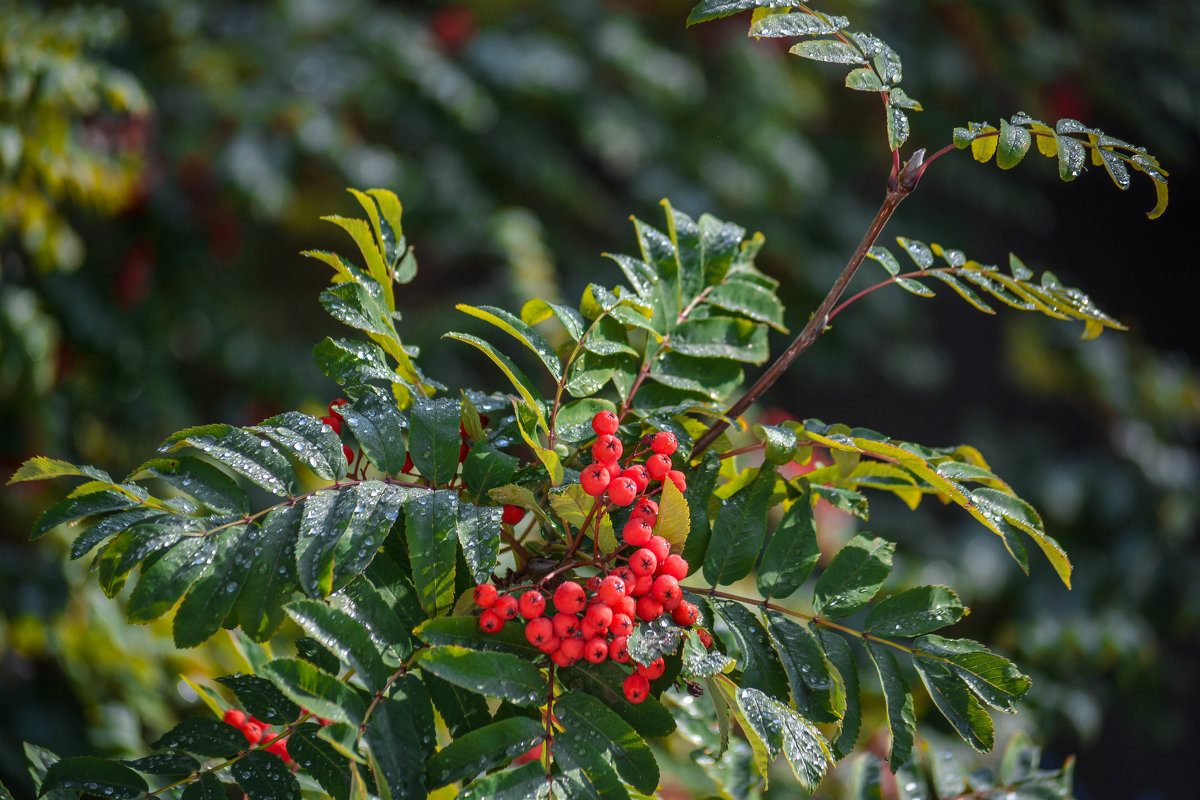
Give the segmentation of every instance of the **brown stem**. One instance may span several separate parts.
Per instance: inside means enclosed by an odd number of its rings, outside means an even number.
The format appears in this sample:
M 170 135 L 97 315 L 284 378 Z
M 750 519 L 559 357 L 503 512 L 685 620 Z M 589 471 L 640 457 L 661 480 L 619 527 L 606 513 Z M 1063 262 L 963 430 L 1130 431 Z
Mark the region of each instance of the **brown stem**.
M 798 336 L 754 384 L 725 414 L 726 419 L 716 420 L 695 444 L 689 458 L 694 459 L 701 455 L 729 425 L 728 419 L 735 419 L 739 416 L 779 379 L 797 357 L 815 342 L 824 331 L 831 312 L 879 235 L 899 204 L 913 190 L 908 181 L 902 179 L 894 186 L 889 186 L 883 202 L 851 258 L 823 300 Z

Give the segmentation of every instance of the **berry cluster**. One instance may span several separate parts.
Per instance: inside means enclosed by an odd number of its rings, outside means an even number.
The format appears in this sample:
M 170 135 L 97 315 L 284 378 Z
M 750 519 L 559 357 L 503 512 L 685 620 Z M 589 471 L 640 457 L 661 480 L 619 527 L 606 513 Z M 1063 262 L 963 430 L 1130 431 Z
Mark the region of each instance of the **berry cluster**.
M 675 436 L 667 431 L 651 434 L 643 439 L 653 452 L 642 465 L 623 467 L 620 461 L 624 447 L 615 434 L 619 425 L 618 417 L 611 411 L 602 411 L 593 416 L 592 427 L 598 436 L 591 449 L 593 461 L 580 475 L 580 483 L 590 496 L 597 497 L 606 494 L 609 501 L 615 505 L 624 507 L 630 505 L 645 492 L 651 482 L 669 480 L 682 492 L 686 490 L 686 478 L 681 471 L 673 469 L 671 455 L 677 450 L 678 444 Z
M 287 735 L 281 736 L 270 731 L 270 725 L 240 710 L 231 708 L 226 710 L 222 718 L 224 722 L 237 728 L 243 733 L 250 745 L 257 745 L 261 742 L 270 740 L 274 737 L 279 736 L 264 748 L 268 752 L 272 753 L 280 757 L 287 766 L 294 763 L 287 750 Z M 316 721 L 323 726 L 332 724 L 332 720 L 316 717 Z M 302 710 L 306 715 L 308 710 Z

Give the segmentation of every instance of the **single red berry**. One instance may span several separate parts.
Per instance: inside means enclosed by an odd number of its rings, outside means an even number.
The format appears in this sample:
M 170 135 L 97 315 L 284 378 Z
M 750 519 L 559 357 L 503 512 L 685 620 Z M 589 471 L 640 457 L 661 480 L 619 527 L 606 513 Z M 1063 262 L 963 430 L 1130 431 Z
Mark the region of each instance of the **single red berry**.
M 606 631 L 610 625 L 613 617 L 613 608 L 602 602 L 598 602 L 590 605 L 588 608 L 583 621 L 590 624 L 595 627 Z
M 541 644 L 537 646 L 540 651 L 548 655 L 552 655 L 555 651 L 559 649 L 562 640 L 558 637 L 552 635 Z
M 335 434 L 341 435 L 341 427 L 342 425 L 340 416 L 338 417 L 331 416 L 321 417 L 321 422 L 331 428 Z
M 563 637 L 559 649 L 564 653 L 573 661 L 583 657 L 585 648 L 586 640 L 579 636 Z
M 317 717 L 316 720 L 320 726 L 328 726 L 334 724 L 334 720 L 326 718 L 321 717 Z
M 698 635 L 702 643 L 706 648 L 710 648 L 713 643 L 713 636 L 706 630 L 702 628 L 698 630 Z
M 671 543 L 662 536 L 654 535 L 644 547 L 650 551 L 656 556 L 656 569 L 658 564 L 664 564 L 670 554 Z
M 624 468 L 619 461 L 614 461 L 602 464 L 607 472 L 608 472 L 610 480 L 620 477 L 621 473 L 623 472 Z
M 489 583 L 476 586 L 473 592 L 475 602 L 479 607 L 487 609 L 492 607 L 498 596 L 498 591 L 495 585 Z
M 624 507 L 632 504 L 638 492 L 636 483 L 632 479 L 624 477 L 617 477 L 611 481 L 607 489 L 609 499 L 616 505 Z
M 246 722 L 246 716 L 244 712 L 240 710 L 231 708 L 225 711 L 222 719 L 226 723 L 239 728 Z
M 679 625 L 683 627 L 688 627 L 696 623 L 699 618 L 699 611 L 698 607 L 691 603 L 684 601 L 677 605 L 672 613 L 673 620 Z
M 667 610 L 673 610 L 678 604 L 682 597 L 682 593 L 677 579 L 669 575 L 663 574 L 656 577 L 651 593 L 652 597 L 662 603 Z
M 251 722 L 246 722 L 241 729 L 248 742 L 253 745 L 259 743 L 263 737 L 263 727 Z
M 631 703 L 637 704 L 643 702 L 647 697 L 649 693 L 649 681 L 643 676 L 637 673 L 633 673 L 625 678 L 623 685 L 623 689 L 626 699 Z
M 655 575 L 653 573 L 639 576 L 638 576 L 634 584 L 634 588 L 631 594 L 635 599 L 649 594 L 652 588 Z
M 623 614 L 631 618 L 636 617 L 636 598 L 633 596 L 626 596 L 621 602 L 613 606 L 614 614 Z M 635 581 L 628 586 L 636 586 L 636 579 Z
M 620 440 L 616 436 L 605 434 L 607 435 L 601 435 L 593 445 L 591 449 L 594 461 L 605 463 L 612 463 L 619 460 L 623 452 L 623 446 Z
M 470 446 L 465 441 L 460 445 L 459 458 L 459 464 L 463 463 L 466 459 L 470 452 Z
M 560 612 L 551 618 L 554 635 L 564 639 L 575 635 L 579 630 L 579 619 L 576 615 Z
M 480 615 L 479 622 L 480 629 L 488 633 L 495 633 L 501 631 L 504 625 L 504 618 L 493 609 L 487 609 Z
M 664 431 L 658 433 L 651 442 L 651 449 L 657 454 L 669 456 L 675 452 L 679 446 L 675 435 L 669 432 Z
M 265 748 L 265 750 L 278 756 L 287 764 L 292 760 L 287 752 L 286 738 L 282 738 L 273 742 Z
M 517 599 L 511 595 L 502 595 L 497 598 L 493 604 L 492 609 L 505 620 L 510 620 L 516 618 L 518 611 L 518 603 Z
M 645 466 L 641 465 L 636 465 L 626 469 L 621 473 L 621 477 L 626 477 L 634 481 L 637 487 L 638 494 L 644 492 L 647 488 L 650 482 L 650 476 Z
M 519 506 L 509 504 L 505 504 L 502 511 L 501 520 L 504 524 L 513 525 L 519 523 L 525 517 L 526 513 L 525 509 Z
M 624 613 L 614 613 L 609 628 L 609 632 L 615 636 L 627 636 L 632 633 L 634 626 L 632 618 Z
M 627 648 L 627 636 L 614 636 L 609 645 L 609 655 L 610 659 L 618 663 L 626 663 L 630 661 L 630 657 Z
M 649 680 L 654 680 L 662 676 L 665 670 L 665 664 L 664 659 L 660 657 L 646 665 L 638 664 L 636 668 L 637 674 L 641 674 Z
M 637 599 L 637 614 L 640 619 L 647 622 L 653 621 L 663 614 L 663 609 L 662 603 L 654 599 L 649 595 L 643 595 Z
M 648 458 L 645 463 L 645 467 L 652 480 L 663 480 L 673 467 L 671 459 L 668 455 L 656 454 Z
M 560 612 L 570 614 L 577 614 L 583 611 L 587 604 L 586 592 L 582 586 L 572 581 L 565 581 L 556 588 L 554 595 L 554 606 Z
M 619 420 L 617 416 L 613 411 L 607 410 L 603 410 L 594 415 L 591 425 L 594 432 L 599 436 L 615 434 L 619 426 Z
M 640 519 L 645 520 L 652 528 L 656 523 L 659 516 L 659 507 L 656 502 L 648 498 L 643 497 L 638 500 L 631 512 L 630 519 Z
M 344 444 L 342 450 L 348 464 L 353 463 L 354 459 L 354 452 L 352 448 L 348 445 Z
M 646 547 L 642 547 L 630 555 L 628 563 L 631 570 L 638 576 L 650 575 L 653 574 L 658 564 L 658 559 L 654 552 Z
M 596 497 L 604 493 L 611 479 L 608 471 L 602 463 L 595 463 L 586 467 L 580 474 L 580 484 L 589 496 Z
M 525 635 L 527 640 L 532 644 L 539 647 L 550 639 L 554 638 L 553 633 L 552 624 L 549 619 L 542 617 L 538 617 L 528 621 L 525 626 Z
M 572 665 L 576 659 L 572 659 L 565 653 L 560 643 L 560 647 L 550 654 L 551 659 L 554 664 L 560 667 L 568 667 Z
M 585 617 L 580 624 L 580 634 L 583 638 L 588 639 L 605 636 L 607 633 L 607 628 L 599 625 Z
M 609 655 L 609 644 L 603 639 L 598 637 L 590 639 L 586 642 L 584 654 L 586 659 L 592 663 L 600 663 L 606 660 Z
M 653 534 L 653 528 L 645 519 L 639 518 L 629 520 L 622 530 L 622 537 L 627 544 L 636 547 L 640 547 L 646 544 L 650 539 Z
M 672 470 L 667 473 L 667 477 L 676 487 L 680 493 L 686 492 L 687 488 L 686 478 L 683 472 L 676 470 Z
M 545 599 L 539 591 L 535 590 L 529 590 L 521 595 L 518 601 L 518 605 L 521 615 L 530 620 L 541 617 L 545 611 L 546 603 Z
M 585 584 L 585 588 L 589 594 L 595 594 L 599 588 L 602 578 L 598 575 L 588 578 Z
M 615 575 L 608 575 L 600 583 L 597 593 L 598 598 L 603 602 L 610 605 L 618 602 L 625 597 L 625 585 L 623 579 Z
M 669 555 L 660 568 L 661 573 L 665 575 L 670 575 L 674 577 L 678 580 L 682 580 L 687 576 L 689 568 L 688 562 L 681 556 L 677 554 Z
M 628 566 L 621 566 L 611 571 L 610 575 L 620 578 L 624 583 L 624 593 L 627 597 L 632 589 L 632 585 L 637 576 L 630 570 Z

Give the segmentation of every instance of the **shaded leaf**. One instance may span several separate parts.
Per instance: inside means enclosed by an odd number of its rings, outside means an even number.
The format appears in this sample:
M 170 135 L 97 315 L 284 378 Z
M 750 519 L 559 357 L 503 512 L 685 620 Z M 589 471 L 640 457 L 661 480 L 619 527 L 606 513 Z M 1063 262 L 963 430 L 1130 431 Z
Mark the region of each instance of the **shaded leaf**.
M 39 788 L 38 797 L 55 790 L 72 790 L 118 798 L 132 798 L 149 790 L 146 782 L 134 771 L 114 761 L 92 756 L 79 756 L 61 759 L 49 767 Z

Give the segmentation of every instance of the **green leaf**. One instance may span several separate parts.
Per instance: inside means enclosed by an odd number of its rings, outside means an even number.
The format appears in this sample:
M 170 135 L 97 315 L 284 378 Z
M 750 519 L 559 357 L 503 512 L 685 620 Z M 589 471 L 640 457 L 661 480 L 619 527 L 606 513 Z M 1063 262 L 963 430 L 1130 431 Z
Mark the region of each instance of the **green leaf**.
M 869 67 L 860 67 L 853 70 L 846 76 L 845 83 L 846 87 L 854 90 L 863 91 L 883 91 L 885 87 L 882 81 L 875 71 Z
M 688 536 L 682 554 L 693 572 L 700 568 L 706 558 L 706 553 L 711 541 L 711 527 L 707 506 L 718 477 L 721 460 L 713 450 L 709 450 L 688 477 L 687 487 L 684 496 L 687 501 L 691 519 Z
M 356 726 L 360 724 L 365 716 L 366 706 L 360 695 L 353 689 L 333 676 L 299 659 L 276 659 L 264 665 L 259 671 L 279 688 L 289 699 L 319 716 Z
M 327 337 L 314 347 L 313 356 L 315 363 L 322 372 L 340 385 L 365 384 L 373 380 L 391 383 L 402 379 L 389 365 L 385 351 L 374 343 Z
M 532 409 L 513 397 L 512 404 L 518 430 L 522 438 L 534 452 L 542 463 L 550 477 L 552 485 L 562 484 L 564 474 L 560 458 L 556 452 L 543 446 L 539 433 L 539 429 L 548 433 L 548 427 L 544 421 L 541 408 Z
M 861 723 L 861 711 L 858 668 L 852 651 L 841 635 L 822 628 L 817 628 L 816 633 L 829 661 L 833 665 L 842 684 L 841 696 L 845 704 L 838 737 L 832 744 L 832 749 L 836 757 L 840 759 L 855 751 Z
M 594 397 L 587 397 L 568 403 L 560 407 L 554 421 L 557 435 L 560 440 L 573 443 L 581 443 L 596 436 L 591 427 L 591 421 L 596 413 L 604 410 L 615 411 L 617 406 L 610 400 Z
M 541 764 L 535 761 L 524 764 L 517 768 L 500 771 L 484 777 L 473 782 L 457 796 L 462 800 L 526 800 L 545 797 L 550 789 Z
M 363 738 L 369 748 L 374 772 L 381 789 L 385 787 L 392 800 L 405 798 L 422 799 L 427 795 L 424 749 L 418 733 L 417 717 L 408 703 L 386 697 L 381 699 L 366 723 Z M 426 731 L 425 735 L 432 735 L 432 731 Z
M 410 490 L 371 480 L 340 489 L 321 490 L 305 499 L 296 547 L 296 560 L 300 585 L 309 596 L 324 598 L 343 582 L 335 579 L 335 565 L 341 577 L 351 577 L 365 567 L 384 540 Z M 347 559 L 354 559 L 353 565 L 334 564 Z M 344 540 L 347 548 L 341 547 Z M 356 548 L 362 553 L 352 552 Z
M 108 483 L 112 483 L 112 478 L 105 472 L 89 465 L 77 466 L 64 461 L 43 456 L 34 456 L 24 462 L 21 466 L 8 480 L 7 484 L 33 480 L 40 480 L 59 477 L 86 477 Z
M 390 591 L 377 588 L 368 580 L 357 580 L 329 598 L 331 605 L 354 619 L 367 633 L 387 664 L 394 667 L 403 662 L 412 652 L 414 645 L 411 630 L 420 616 L 420 610 L 415 598 L 415 590 L 409 584 L 408 589 L 411 594 L 411 605 L 417 606 L 415 618 L 409 619 L 396 608 L 401 604 Z
M 319 736 L 320 726 L 310 723 L 306 723 L 297 727 L 288 738 L 287 743 L 288 752 L 305 773 L 315 779 L 326 792 L 336 800 L 350 800 L 350 785 L 351 779 L 348 759 L 344 756 L 331 744 Z
M 1032 140 L 1031 134 L 1025 127 L 1010 124 L 1001 118 L 999 135 L 997 140 L 996 163 L 1000 169 L 1011 169 L 1021 162 L 1028 151 Z
M 490 490 L 510 483 L 519 465 L 519 458 L 501 451 L 485 443 L 479 443 L 472 448 L 463 464 L 463 477 L 468 487 L 477 498 L 486 498 Z
M 762 363 L 770 356 L 766 327 L 755 322 L 722 316 L 713 317 L 685 321 L 674 330 L 669 341 L 669 347 L 677 353 L 700 358 L 718 358 L 758 364 Z
M 953 640 L 934 635 L 921 636 L 915 643 L 914 658 L 918 661 L 937 661 L 956 675 L 982 700 L 998 710 L 1008 713 L 1016 712 L 1015 702 L 1025 695 L 1031 686 L 1031 679 L 1020 672 L 1012 662 L 990 651 L 979 643 L 964 639 Z
M 494 507 L 481 507 L 465 503 L 459 502 L 456 511 L 456 535 L 471 573 L 472 580 L 477 584 L 485 582 L 496 567 L 500 541 L 501 519 L 501 509 Z
M 452 741 L 428 760 L 427 771 L 429 776 L 428 789 L 434 789 L 473 777 L 479 773 L 505 763 L 527 751 L 546 736 L 545 728 L 538 722 L 530 718 L 517 716 L 498 721 L 468 733 Z
M 237 612 L 240 628 L 256 642 L 266 642 L 277 632 L 284 618 L 283 605 L 298 587 L 296 572 L 295 546 L 298 535 L 303 507 L 299 505 L 285 505 L 271 510 L 263 520 L 258 550 L 237 599 Z
M 597 750 L 590 741 L 570 729 L 554 736 L 553 754 L 555 767 L 561 771 L 561 776 L 555 777 L 555 791 L 561 787 L 565 791 L 563 796 L 596 798 L 596 800 L 629 800 L 630 795 L 601 751 Z
M 588 662 L 584 659 L 559 673 L 564 684 L 581 690 L 592 696 L 596 697 L 643 737 L 648 738 L 657 738 L 670 735 L 676 728 L 675 717 L 653 695 L 637 705 L 627 702 L 620 685 L 627 674 L 624 668 L 611 661 L 595 664 Z
M 817 727 L 784 704 L 758 690 L 751 688 L 738 688 L 736 692 L 737 703 L 749 727 L 749 731 L 762 742 L 770 759 L 774 759 L 780 751 L 784 752 L 797 779 L 808 793 L 814 793 L 833 757 L 827 742 Z
M 703 568 L 705 580 L 711 585 L 729 584 L 749 574 L 761 550 L 766 531 L 766 518 L 770 496 L 775 484 L 776 474 L 773 468 L 762 467 L 751 482 L 722 503 L 713 525 L 712 534 L 704 560 Z
M 249 500 L 245 493 L 232 478 L 215 466 L 195 457 L 183 455 L 172 458 L 160 458 L 145 462 L 131 475 L 131 479 L 142 479 L 146 477 L 154 477 L 162 479 L 174 488 L 216 511 L 230 513 L 245 513 L 249 511 Z
M 451 736 L 455 738 L 489 723 L 490 715 L 488 703 L 484 696 L 458 686 L 426 671 L 422 677 L 432 701 Z
M 515 338 L 537 355 L 554 379 L 559 379 L 563 370 L 561 362 L 554 350 L 541 334 L 517 317 L 502 309 L 491 306 L 476 307 L 465 304 L 456 304 L 456 309 L 492 324 Z
M 865 632 L 874 632 L 887 636 L 918 636 L 955 623 L 967 612 L 952 589 L 944 586 L 922 586 L 909 589 L 880 601 L 868 612 L 864 625 Z
M 583 337 L 587 327 L 587 323 L 579 312 L 569 306 L 552 303 L 536 297 L 527 301 L 521 309 L 521 320 L 530 325 L 537 324 L 548 319 L 552 316 L 556 317 L 572 340 L 577 342 Z
M 245 430 L 261 434 L 292 453 L 293 457 L 310 468 L 316 475 L 327 480 L 339 480 L 347 474 L 347 464 L 340 439 L 331 428 L 312 416 L 293 411 L 278 415 Z
M 621 777 L 639 792 L 651 795 L 659 783 L 659 766 L 644 739 L 615 711 L 599 699 L 581 692 L 563 692 L 554 702 L 554 712 L 565 729 L 580 736 L 600 752 L 610 754 Z
M 418 397 L 411 408 L 409 454 L 421 475 L 433 481 L 437 485 L 448 484 L 457 472 L 461 442 L 460 427 L 460 401 L 452 398 L 427 399 Z
M 869 537 L 864 533 L 856 536 L 842 548 L 818 580 L 814 592 L 813 608 L 816 613 L 835 618 L 851 614 L 866 605 L 877 592 L 891 570 L 895 544 L 878 538 Z
M 961 680 L 942 662 L 915 657 L 912 662 L 936 707 L 951 724 L 962 739 L 978 752 L 985 753 L 991 750 L 994 743 L 994 733 L 992 721 L 980 702 Z
M 214 773 L 208 772 L 200 772 L 198 780 L 187 787 L 182 796 L 182 800 L 227 800 L 227 795 L 224 786 Z
M 129 598 L 127 609 L 127 619 L 131 622 L 148 622 L 157 618 L 174 606 L 193 583 L 211 570 L 216 548 L 216 537 L 201 537 L 187 538 L 172 547 L 143 572 L 137 585 Z
M 139 508 L 129 511 L 108 515 L 83 531 L 72 543 L 70 554 L 71 561 L 84 556 L 104 540 L 143 522 L 150 523 L 169 517 L 158 510 L 150 508 Z
M 449 489 L 419 494 L 406 503 L 406 530 L 414 582 L 422 608 L 431 616 L 448 613 L 453 606 L 455 598 L 456 540 L 458 503 L 457 494 Z
M 711 603 L 714 612 L 722 618 L 735 639 L 741 652 L 737 664 L 742 673 L 741 686 L 758 689 L 773 697 L 787 697 L 789 689 L 786 673 L 772 646 L 771 640 L 761 623 L 741 604 L 714 598 Z
M 820 556 L 821 552 L 817 537 L 812 505 L 808 497 L 801 497 L 785 507 L 783 516 L 767 543 L 757 575 L 758 592 L 765 598 L 788 596 L 795 592 L 808 577 Z
M 182 753 L 172 752 L 151 754 L 135 760 L 128 760 L 121 762 L 140 773 L 152 775 L 179 776 L 186 775 L 200 770 L 201 765 L 199 761 L 191 756 Z
M 287 613 L 312 637 L 328 649 L 341 660 L 353 668 L 368 690 L 373 692 L 381 690 L 387 682 L 391 671 L 385 667 L 378 651 L 368 634 L 354 618 L 325 604 L 307 599 L 299 599 L 287 605 Z
M 233 756 L 247 749 L 249 745 L 241 731 L 233 726 L 209 717 L 188 717 L 150 745 L 153 749 L 183 751 L 205 757 L 226 758 Z
M 231 689 L 247 712 L 258 719 L 273 725 L 282 725 L 294 721 L 300 714 L 300 707 L 289 700 L 269 681 L 256 675 L 236 674 L 215 679 Z
M 160 449 L 167 452 L 176 450 L 184 446 L 191 446 L 209 455 L 273 494 L 287 497 L 297 492 L 296 476 L 286 457 L 267 441 L 237 428 L 221 424 L 186 429 L 170 436 Z
M 495 633 L 485 633 L 478 628 L 478 618 L 454 616 L 434 618 L 423 622 L 414 632 L 422 641 L 432 645 L 453 645 L 481 651 L 508 653 L 522 658 L 527 661 L 533 661 L 543 654 L 525 638 L 521 623 L 506 624 L 502 630 Z
M 180 604 L 173 621 L 173 635 L 176 646 L 184 648 L 197 646 L 220 630 L 225 623 L 249 574 L 254 560 L 258 537 L 258 532 L 242 524 L 209 536 L 216 540 L 212 569 L 195 581 Z
M 792 429 L 781 426 L 768 426 L 757 424 L 752 428 L 756 438 L 764 443 L 764 460 L 771 464 L 780 465 L 787 463 L 793 460 L 797 454 L 799 447 L 797 434 Z
M 909 759 L 912 751 L 915 726 L 915 715 L 912 695 L 900 671 L 900 666 L 890 648 L 876 641 L 867 639 L 864 644 L 874 663 L 879 675 L 887 709 L 891 740 L 889 749 L 888 764 L 893 773 Z
M 775 293 L 756 284 L 741 280 L 730 280 L 713 288 L 706 297 L 706 302 L 711 305 L 768 325 L 783 333 L 788 332 L 783 323 L 783 307 Z
M 798 42 L 789 49 L 789 53 L 808 59 L 830 63 L 847 64 L 867 64 L 866 60 L 858 48 L 851 44 L 833 39 L 817 39 Z
M 341 406 L 338 410 L 345 420 L 346 424 L 368 458 L 375 467 L 387 475 L 395 475 L 402 472 L 407 451 L 403 433 L 408 424 L 389 391 L 366 384 L 348 388 L 347 395 L 353 400 L 350 404 Z
M 558 518 L 568 525 L 577 530 L 587 521 L 594 507 L 600 504 L 601 498 L 593 498 L 578 484 L 571 484 L 564 491 L 548 494 L 549 504 Z M 588 524 L 587 536 L 598 539 L 602 552 L 611 553 L 617 549 L 617 541 L 611 518 L 606 512 L 592 517 Z
M 67 498 L 52 505 L 39 516 L 30 535 L 30 540 L 36 540 L 52 529 L 63 523 L 94 515 L 129 509 L 141 505 L 141 501 L 122 492 L 114 491 L 97 491 Z
M 748 35 L 758 37 L 798 37 L 810 35 L 832 35 L 848 26 L 849 22 L 845 17 L 820 15 L 808 12 L 795 12 L 784 14 L 772 14 L 753 21 Z M 768 2 L 761 2 L 754 5 L 765 6 L 776 5 Z
M 831 722 L 840 719 L 845 700 L 838 701 L 833 695 L 839 689 L 833 675 L 834 668 L 811 632 L 779 612 L 769 609 L 764 611 L 764 618 L 770 641 L 786 673 L 795 707 L 818 722 Z M 824 695 L 829 695 L 832 703 L 826 702 Z
M 681 673 L 684 677 L 692 680 L 709 677 L 724 672 L 734 664 L 734 660 L 715 648 L 711 650 L 705 648 L 694 631 L 690 631 L 684 639 L 684 647 L 682 657 Z
M 722 359 L 697 358 L 666 351 L 653 362 L 648 378 L 661 384 L 690 393 L 702 395 L 715 402 L 719 402 L 730 395 L 744 380 L 744 371 L 733 361 Z M 645 407 L 649 405 L 639 395 L 639 405 Z
M 521 706 L 536 705 L 544 701 L 547 681 L 539 669 L 526 661 L 504 653 L 483 653 L 456 646 L 437 645 L 419 651 L 415 656 L 415 664 L 423 670 L 470 691 L 490 697 L 500 698 Z
M 49 767 L 39 789 L 38 798 L 54 790 L 73 790 L 116 798 L 131 798 L 148 791 L 148 785 L 136 772 L 116 762 L 103 758 L 88 756 L 80 756 L 61 759 Z
M 294 775 L 284 764 L 280 757 L 264 750 L 253 750 L 230 764 L 230 773 L 250 800 L 300 800 L 300 786 Z

